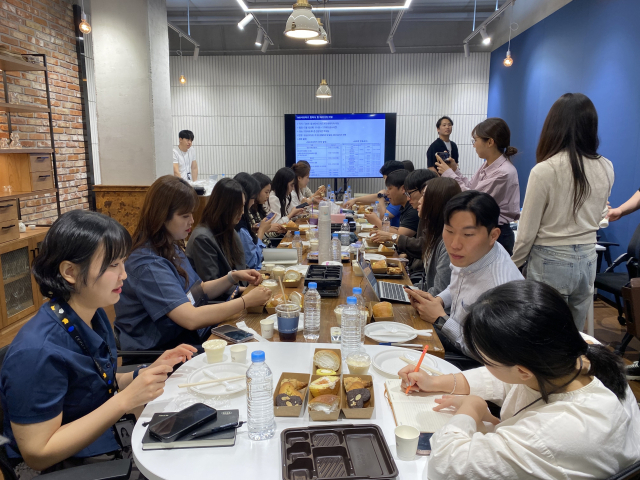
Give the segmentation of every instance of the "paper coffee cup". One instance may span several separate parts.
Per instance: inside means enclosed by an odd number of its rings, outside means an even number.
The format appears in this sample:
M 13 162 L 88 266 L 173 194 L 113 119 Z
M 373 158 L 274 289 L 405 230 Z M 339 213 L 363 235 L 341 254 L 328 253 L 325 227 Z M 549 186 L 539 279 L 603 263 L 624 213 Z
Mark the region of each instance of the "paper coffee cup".
M 273 337 L 274 329 L 274 320 L 272 319 L 264 319 L 260 321 L 261 331 L 261 336 L 265 338 L 265 339 L 269 339 Z
M 407 425 L 402 425 L 395 428 L 396 447 L 397 455 L 400 460 L 411 461 L 415 458 L 418 446 L 420 431 L 414 427 Z
M 203 343 L 202 346 L 205 351 L 207 358 L 207 363 L 211 364 L 218 363 L 223 361 L 223 355 L 227 342 L 223 340 L 219 339 L 210 340 Z
M 232 345 L 230 349 L 231 358 L 232 362 L 241 363 L 246 363 L 247 353 L 247 345 Z

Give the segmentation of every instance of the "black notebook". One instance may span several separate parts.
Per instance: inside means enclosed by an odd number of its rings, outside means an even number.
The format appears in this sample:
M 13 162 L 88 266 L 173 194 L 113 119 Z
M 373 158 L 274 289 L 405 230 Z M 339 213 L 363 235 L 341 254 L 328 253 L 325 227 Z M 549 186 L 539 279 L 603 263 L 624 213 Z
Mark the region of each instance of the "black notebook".
M 231 429 L 194 439 L 190 439 L 191 434 L 195 432 L 191 432 L 175 441 L 166 443 L 157 440 L 150 435 L 148 427 L 142 441 L 142 450 L 148 450 L 171 449 L 190 448 L 213 447 L 231 446 L 235 445 L 236 429 Z M 239 410 L 218 410 L 216 420 L 204 425 L 196 430 L 197 432 L 211 429 L 217 426 L 232 423 L 237 423 L 239 418 Z M 173 414 L 173 412 L 155 413 L 149 424 L 149 428 L 162 420 Z

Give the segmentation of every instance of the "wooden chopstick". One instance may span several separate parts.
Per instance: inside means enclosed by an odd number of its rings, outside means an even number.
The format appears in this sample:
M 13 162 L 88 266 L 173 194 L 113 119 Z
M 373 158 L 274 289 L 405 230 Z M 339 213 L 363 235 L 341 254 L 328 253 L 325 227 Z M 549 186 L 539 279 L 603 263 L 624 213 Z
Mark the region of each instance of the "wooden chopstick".
M 244 375 L 240 375 L 236 376 L 233 376 L 214 380 L 210 380 L 192 383 L 180 384 L 178 386 L 179 388 L 183 388 L 202 385 L 209 384 L 224 382 L 225 381 L 236 380 L 247 377 Z
M 427 366 L 423 364 L 419 367 L 424 370 L 432 373 L 439 376 L 444 375 L 443 373 L 437 370 Z M 413 366 L 417 365 L 417 362 L 410 360 L 407 358 L 401 355 L 400 359 L 406 363 Z

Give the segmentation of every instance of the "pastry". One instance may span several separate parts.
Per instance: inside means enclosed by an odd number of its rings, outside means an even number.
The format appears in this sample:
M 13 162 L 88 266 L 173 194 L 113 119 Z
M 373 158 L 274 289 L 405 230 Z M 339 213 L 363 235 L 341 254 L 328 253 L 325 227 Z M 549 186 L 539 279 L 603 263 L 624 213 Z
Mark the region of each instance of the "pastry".
M 339 397 L 336 395 L 322 395 L 317 397 L 316 397 L 309 401 L 309 410 L 314 411 L 321 412 L 327 414 L 333 413 L 339 409 Z
M 384 244 L 380 244 L 379 248 L 378 246 L 378 251 L 381 252 L 387 252 L 385 253 L 393 252 L 394 250 L 393 248 L 385 246 Z
M 356 376 L 350 377 L 344 377 L 345 390 L 349 391 L 355 388 L 363 388 L 371 386 L 371 381 L 364 380 L 360 377 Z
M 267 303 L 266 306 L 270 308 L 274 308 L 277 306 L 286 302 L 286 297 L 283 297 L 283 294 L 280 293 L 273 296 L 271 298 Z
M 334 371 L 329 369 L 324 369 L 320 368 L 316 370 L 316 375 L 327 376 L 333 376 L 337 375 L 337 372 Z
M 359 377 L 348 377 L 344 379 L 345 390 L 347 393 L 347 403 L 350 408 L 363 408 L 365 403 L 369 401 L 371 397 L 371 392 L 365 387 L 370 386 L 370 382 L 364 381 Z
M 302 308 L 304 304 L 304 298 L 299 292 L 295 291 L 290 294 L 289 298 L 290 302 L 291 302 L 298 305 Z
M 298 391 L 298 388 L 303 388 L 307 384 L 293 379 L 283 379 L 280 386 L 279 393 L 276 397 L 276 406 L 295 406 L 302 405 L 303 397 L 302 393 Z
M 375 261 L 371 263 L 371 268 L 374 270 L 386 270 L 387 268 L 387 264 L 385 260 L 378 260 L 380 261 Z
M 338 354 L 331 350 L 321 350 L 316 352 L 314 356 L 314 365 L 320 368 L 324 368 L 332 370 L 337 372 L 340 368 L 340 364 L 341 360 Z
M 283 379 L 281 384 L 288 383 L 292 384 L 295 389 L 299 390 L 306 387 L 308 383 L 295 379 Z M 282 394 L 282 391 L 278 392 Z
M 334 395 L 338 393 L 339 389 L 339 383 L 340 377 L 336 376 L 324 376 L 313 381 L 309 386 L 310 391 L 313 397 L 316 397 L 324 395 L 330 394 Z
M 388 267 L 387 269 L 387 273 L 391 275 L 397 275 L 402 274 L 402 268 L 400 267 Z
M 381 302 L 373 305 L 373 316 L 379 318 L 389 317 L 393 317 L 393 310 L 392 305 L 388 302 Z
M 301 273 L 296 270 L 290 269 L 285 272 L 284 281 L 289 282 L 296 282 L 300 280 L 301 278 Z
M 298 229 L 298 225 L 294 222 L 291 220 L 284 226 L 288 229 Z

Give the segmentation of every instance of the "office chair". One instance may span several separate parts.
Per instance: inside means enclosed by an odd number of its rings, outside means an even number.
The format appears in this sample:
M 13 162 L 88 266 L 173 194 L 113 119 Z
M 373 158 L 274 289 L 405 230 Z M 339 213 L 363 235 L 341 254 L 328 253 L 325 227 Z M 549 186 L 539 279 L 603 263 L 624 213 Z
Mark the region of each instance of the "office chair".
M 640 462 L 637 462 L 608 478 L 607 480 L 636 480 L 640 479 Z
M 613 294 L 615 298 L 618 311 L 618 320 L 621 325 L 625 325 L 624 310 L 620 299 L 621 295 L 621 289 L 629 283 L 630 278 L 634 278 L 640 276 L 640 269 L 638 264 L 640 257 L 640 224 L 635 231 L 628 246 L 627 253 L 620 256 L 602 273 L 597 273 L 594 284 L 594 288 Z M 615 268 L 623 263 L 626 263 L 627 272 L 614 272 Z
M 632 278 L 629 285 L 622 288 L 621 293 L 624 300 L 627 332 L 625 334 L 621 343 L 616 349 L 614 353 L 621 356 L 624 355 L 626 349 L 633 337 L 638 337 L 638 334 L 640 322 L 640 278 Z
M 131 459 L 123 459 L 71 468 L 51 473 L 38 476 L 38 479 L 47 480 L 129 480 L 131 473 Z M 0 470 L 5 480 L 18 480 L 9 460 L 4 446 L 0 446 Z M 0 370 L 4 361 L 9 346 L 0 348 Z M 3 425 L 4 417 L 4 413 L 0 404 L 0 425 Z

